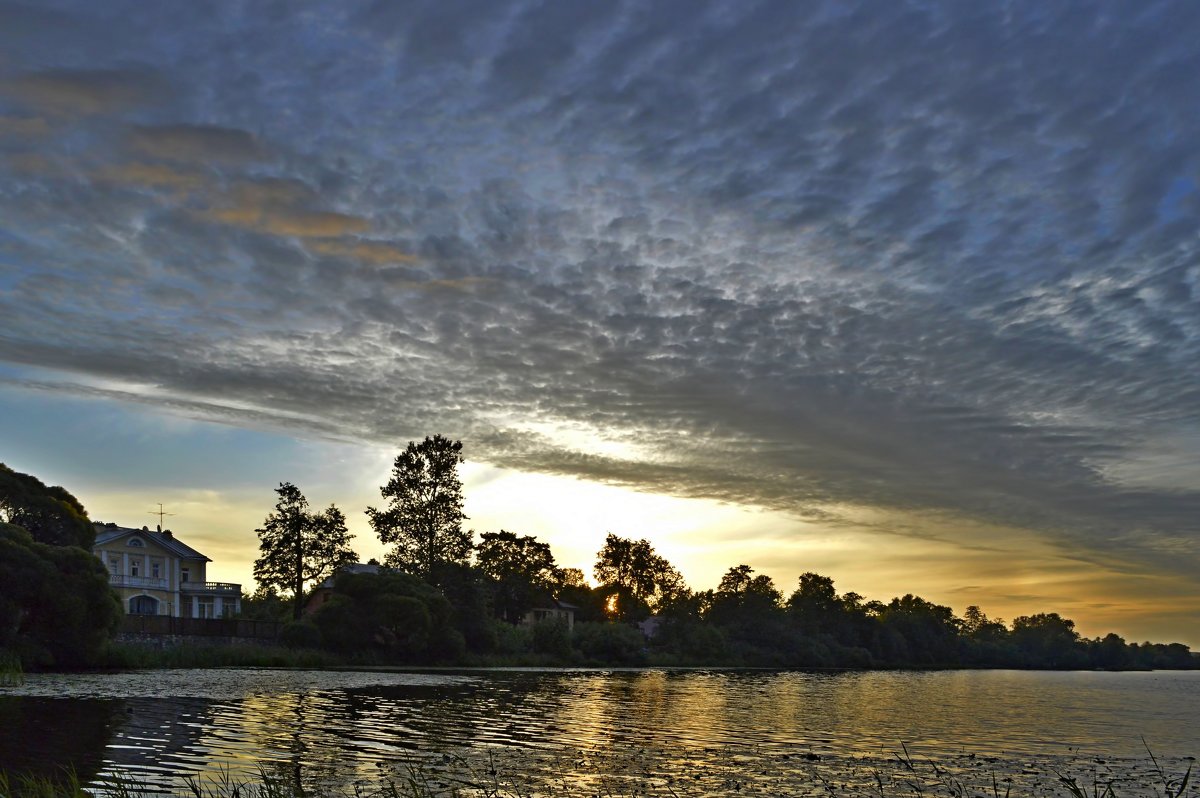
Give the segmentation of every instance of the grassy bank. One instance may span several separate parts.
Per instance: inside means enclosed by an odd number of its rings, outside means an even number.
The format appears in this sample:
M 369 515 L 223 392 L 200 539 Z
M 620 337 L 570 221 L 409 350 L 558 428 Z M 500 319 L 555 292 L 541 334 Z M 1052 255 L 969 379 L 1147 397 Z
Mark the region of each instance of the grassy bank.
M 236 666 L 247 667 L 328 667 L 350 664 L 346 659 L 321 650 L 288 648 L 281 646 L 258 644 L 223 644 L 219 645 L 186 643 L 167 647 L 158 647 L 128 643 L 120 644 L 115 643 L 106 648 L 98 668 L 112 670 L 168 668 L 203 668 Z

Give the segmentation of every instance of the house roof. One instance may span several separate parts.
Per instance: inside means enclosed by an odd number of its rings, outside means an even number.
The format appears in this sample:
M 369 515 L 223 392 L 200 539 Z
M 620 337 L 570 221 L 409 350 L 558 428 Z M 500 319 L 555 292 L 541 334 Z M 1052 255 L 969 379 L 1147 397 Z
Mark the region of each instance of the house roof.
M 339 568 L 336 573 L 328 577 L 321 583 L 317 587 L 317 589 L 333 589 L 337 576 L 344 573 L 359 574 L 367 573 L 372 574 L 378 574 L 383 566 L 373 563 L 354 563 Z
M 127 536 L 136 535 L 152 542 L 182 559 L 211 561 L 211 559 L 174 537 L 170 531 L 164 532 L 153 531 L 145 527 L 138 529 L 121 527 L 114 524 L 95 524 L 97 532 L 94 546 L 112 542 Z

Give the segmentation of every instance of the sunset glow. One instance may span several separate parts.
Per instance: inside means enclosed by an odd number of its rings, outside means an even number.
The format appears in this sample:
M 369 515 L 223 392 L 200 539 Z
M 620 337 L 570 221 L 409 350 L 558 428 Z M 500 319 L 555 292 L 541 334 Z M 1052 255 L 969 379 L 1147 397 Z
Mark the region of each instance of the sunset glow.
M 213 560 L 209 578 L 251 584 L 256 535 L 280 481 L 294 482 L 315 506 L 339 505 L 363 560 L 385 554 L 365 517 L 405 443 L 436 433 L 463 441 L 467 525 L 477 533 L 504 529 L 549 542 L 559 563 L 589 573 L 607 533 L 650 540 L 695 589 L 714 588 L 727 568 L 745 562 L 789 594 L 804 571 L 831 576 L 838 589 L 885 601 L 903 593 L 1005 619 L 1052 610 L 1074 619 L 1080 633 L 1200 645 L 1200 124 L 1192 15 L 1119 7 L 1081 27 L 1071 14 L 975 4 L 846 6 L 476 3 L 339 3 L 276 15 L 264 4 L 54 3 L 4 7 L 0 38 L 0 463 L 73 491 L 95 520 L 148 526 L 160 501 L 172 527 Z

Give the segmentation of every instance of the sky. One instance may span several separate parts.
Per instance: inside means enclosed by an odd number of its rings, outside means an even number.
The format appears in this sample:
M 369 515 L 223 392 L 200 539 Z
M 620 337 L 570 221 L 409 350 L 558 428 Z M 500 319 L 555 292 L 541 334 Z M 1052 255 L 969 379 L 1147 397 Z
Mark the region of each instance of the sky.
M 698 589 L 713 587 L 727 568 L 745 562 L 789 592 L 805 570 L 832 576 L 838 589 L 884 600 L 910 591 L 960 611 L 975 603 L 995 618 L 1057 610 L 1087 634 L 1200 644 L 1200 47 L 1200 4 L 1177 2 L 503 2 L 105 2 L 0 4 L 0 462 L 75 492 L 96 519 L 141 527 L 162 501 L 168 527 L 214 559 L 209 578 L 248 583 L 260 525 L 282 480 L 297 484 L 316 508 L 336 503 L 346 512 L 363 558 L 384 552 L 364 521 L 399 449 L 434 432 L 464 441 L 468 524 L 478 532 L 506 529 L 550 542 L 561 564 L 589 569 L 606 533 L 650 540 Z

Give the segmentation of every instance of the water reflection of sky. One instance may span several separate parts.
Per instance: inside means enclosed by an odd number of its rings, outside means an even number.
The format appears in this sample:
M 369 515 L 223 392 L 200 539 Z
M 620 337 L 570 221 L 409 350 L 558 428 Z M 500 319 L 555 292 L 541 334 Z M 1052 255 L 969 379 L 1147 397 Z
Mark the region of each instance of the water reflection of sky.
M 1077 749 L 1115 757 L 1143 755 L 1142 735 L 1164 756 L 1194 755 L 1200 748 L 1194 717 L 1200 716 L 1200 673 L 1047 673 L 988 671 L 824 674 L 747 672 L 522 672 L 416 673 L 229 670 L 33 677 L 0 700 L 15 725 L 0 734 L 17 740 L 21 723 L 36 723 L 13 708 L 102 707 L 108 731 L 98 736 L 91 757 L 112 770 L 135 771 L 157 784 L 175 784 L 180 774 L 256 776 L 260 767 L 303 770 L 307 777 L 342 784 L 375 782 L 380 772 L 423 757 L 500 752 L 549 777 L 593 778 L 598 768 L 635 766 L 690 771 L 722 753 L 734 768 L 801 760 L 810 754 L 824 761 L 861 756 L 889 756 L 901 741 L 923 756 L 1068 754 Z M 63 754 L 87 760 L 87 753 L 73 750 Z

